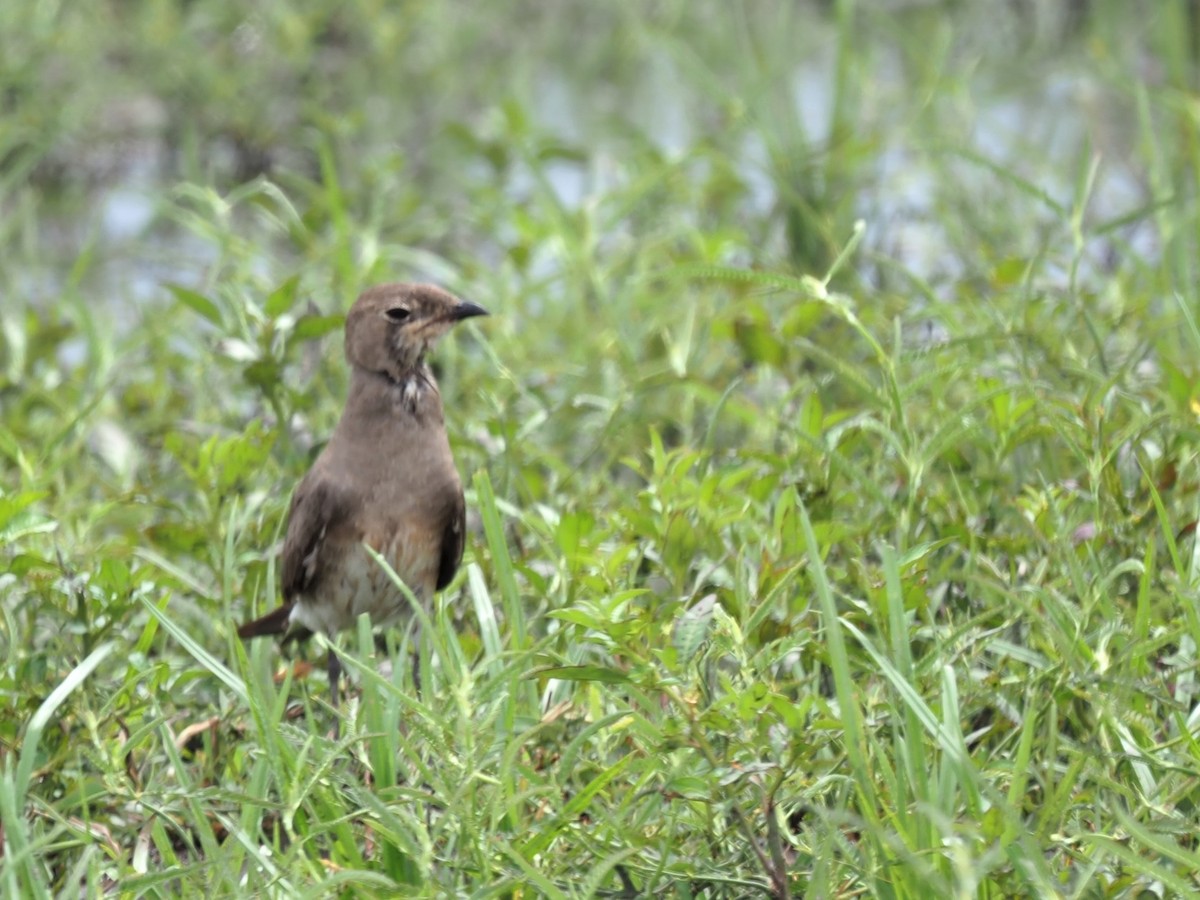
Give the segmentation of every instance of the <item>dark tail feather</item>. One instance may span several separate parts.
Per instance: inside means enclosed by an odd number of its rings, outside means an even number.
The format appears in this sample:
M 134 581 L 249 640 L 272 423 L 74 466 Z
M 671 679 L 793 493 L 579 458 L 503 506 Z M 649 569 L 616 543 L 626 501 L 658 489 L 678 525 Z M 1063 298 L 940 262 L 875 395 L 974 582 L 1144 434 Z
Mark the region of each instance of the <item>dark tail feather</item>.
M 292 603 L 285 603 L 264 616 L 242 625 L 238 629 L 238 636 L 243 639 L 264 636 L 286 634 L 292 607 Z

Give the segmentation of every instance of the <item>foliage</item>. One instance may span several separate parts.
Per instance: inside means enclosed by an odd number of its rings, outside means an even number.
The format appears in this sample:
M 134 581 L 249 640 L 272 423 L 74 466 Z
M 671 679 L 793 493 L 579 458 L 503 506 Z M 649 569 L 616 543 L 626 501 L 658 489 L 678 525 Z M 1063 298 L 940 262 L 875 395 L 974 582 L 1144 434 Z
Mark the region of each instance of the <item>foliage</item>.
M 1149 17 L 1118 1 L 981 10 L 970 4 L 493 4 L 464 17 L 440 4 L 192 3 L 6 4 L 0 14 L 0 251 L 0 885 L 5 896 L 767 896 L 975 897 L 1188 895 L 1198 890 L 1196 609 L 1196 169 L 1190 5 L 1163 1 Z M 322 641 L 285 660 L 270 642 L 239 643 L 235 624 L 278 602 L 276 551 L 290 490 L 333 425 L 345 386 L 339 317 L 362 285 L 400 278 L 431 278 L 493 310 L 439 346 L 436 362 L 472 516 L 465 571 L 427 613 L 377 646 L 367 622 L 341 642 L 355 685 L 335 740 L 325 678 L 307 676 Z M 125 230 L 112 220 L 132 205 L 145 219 Z

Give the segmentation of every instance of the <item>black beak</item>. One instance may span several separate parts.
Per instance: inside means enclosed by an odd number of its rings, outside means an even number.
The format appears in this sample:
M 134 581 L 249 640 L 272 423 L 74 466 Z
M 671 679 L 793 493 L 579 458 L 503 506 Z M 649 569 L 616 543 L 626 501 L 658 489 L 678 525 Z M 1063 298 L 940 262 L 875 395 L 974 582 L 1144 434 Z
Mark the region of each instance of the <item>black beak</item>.
M 466 301 L 460 301 L 458 305 L 450 312 L 450 318 L 455 321 L 461 320 L 472 317 L 489 315 L 488 311 L 479 305 Z

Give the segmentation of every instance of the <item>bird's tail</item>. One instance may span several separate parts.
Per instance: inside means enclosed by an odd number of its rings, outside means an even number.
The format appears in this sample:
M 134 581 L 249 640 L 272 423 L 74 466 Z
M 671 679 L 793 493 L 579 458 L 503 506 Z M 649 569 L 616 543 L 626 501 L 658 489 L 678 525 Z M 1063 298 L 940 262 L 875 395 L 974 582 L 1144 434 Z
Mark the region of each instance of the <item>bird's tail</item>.
M 292 609 L 292 603 L 286 603 L 259 618 L 241 625 L 238 629 L 238 636 L 243 639 L 263 636 L 287 634 L 289 630 L 289 622 Z M 288 638 L 294 635 L 288 634 Z

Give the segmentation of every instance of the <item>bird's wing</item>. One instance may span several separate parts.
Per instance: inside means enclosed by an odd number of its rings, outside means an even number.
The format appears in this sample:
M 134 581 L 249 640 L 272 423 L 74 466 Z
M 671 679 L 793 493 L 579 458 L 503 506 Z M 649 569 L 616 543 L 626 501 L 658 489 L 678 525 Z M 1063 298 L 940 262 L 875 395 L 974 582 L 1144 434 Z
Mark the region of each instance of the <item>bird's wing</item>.
M 327 547 L 330 542 L 326 539 L 339 530 L 346 520 L 351 506 L 346 490 L 330 480 L 310 472 L 298 487 L 293 497 L 289 516 L 287 533 L 282 558 L 282 590 L 285 601 L 293 601 L 298 595 L 313 593 L 328 570 Z
M 285 633 L 285 639 L 304 638 L 310 632 L 291 624 L 291 610 L 297 596 L 312 591 L 319 583 L 327 567 L 325 554 L 326 538 L 345 522 L 349 505 L 345 492 L 329 481 L 310 472 L 298 487 L 293 496 L 289 513 L 287 534 L 282 559 L 282 583 L 284 603 L 265 615 L 239 627 L 239 637 L 246 638 Z
M 448 508 L 441 542 L 439 568 L 436 589 L 441 591 L 451 582 L 458 569 L 463 556 L 465 540 L 465 503 L 461 486 L 454 493 Z

